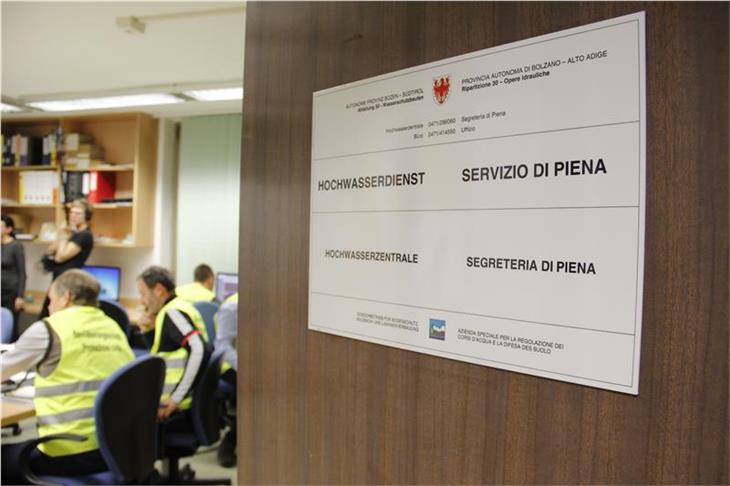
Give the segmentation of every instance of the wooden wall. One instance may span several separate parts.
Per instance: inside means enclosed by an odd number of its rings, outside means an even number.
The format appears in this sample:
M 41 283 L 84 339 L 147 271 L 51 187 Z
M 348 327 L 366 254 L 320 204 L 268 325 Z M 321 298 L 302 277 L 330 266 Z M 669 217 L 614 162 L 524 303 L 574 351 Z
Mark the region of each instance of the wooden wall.
M 728 483 L 728 4 L 596 3 L 250 3 L 247 8 L 241 207 L 240 270 L 241 279 L 239 409 L 239 481 L 255 483 Z M 379 74 L 634 12 L 646 9 L 648 114 L 646 252 L 640 394 L 636 397 L 448 360 L 366 343 L 307 330 L 309 195 L 312 92 Z

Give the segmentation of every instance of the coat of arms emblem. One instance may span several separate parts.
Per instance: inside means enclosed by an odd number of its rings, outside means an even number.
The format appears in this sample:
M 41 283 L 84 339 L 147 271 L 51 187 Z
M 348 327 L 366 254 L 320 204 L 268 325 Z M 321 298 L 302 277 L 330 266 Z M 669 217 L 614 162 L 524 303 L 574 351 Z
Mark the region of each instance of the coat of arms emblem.
M 433 95 L 436 102 L 440 105 L 446 102 L 448 98 L 450 90 L 450 75 L 443 75 L 433 79 Z

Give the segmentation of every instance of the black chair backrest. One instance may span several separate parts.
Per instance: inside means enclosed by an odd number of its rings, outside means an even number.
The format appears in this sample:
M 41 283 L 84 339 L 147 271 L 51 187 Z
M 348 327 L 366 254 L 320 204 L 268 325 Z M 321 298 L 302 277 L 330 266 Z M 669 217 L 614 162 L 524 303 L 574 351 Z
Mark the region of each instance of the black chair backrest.
M 100 450 L 109 468 L 120 483 L 138 482 L 148 478 L 154 467 L 154 462 L 157 456 L 157 412 L 164 382 L 165 364 L 162 358 L 150 354 L 136 359 L 119 369 L 104 382 L 98 392 L 95 405 L 95 419 Z
M 211 445 L 219 439 L 221 424 L 220 410 L 216 393 L 221 367 L 224 349 L 213 351 L 201 378 L 193 393 L 191 411 L 194 430 L 198 440 L 201 444 L 206 446 Z
M 103 299 L 99 299 L 99 307 L 104 313 L 106 315 L 117 323 L 121 328 L 127 337 L 129 337 L 131 332 L 129 317 L 123 306 L 115 301 Z

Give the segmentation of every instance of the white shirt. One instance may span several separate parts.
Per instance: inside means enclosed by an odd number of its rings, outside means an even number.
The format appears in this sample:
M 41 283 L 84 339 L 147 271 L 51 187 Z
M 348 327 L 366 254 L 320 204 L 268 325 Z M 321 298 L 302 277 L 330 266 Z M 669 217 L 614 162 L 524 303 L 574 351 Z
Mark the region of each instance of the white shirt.
M 38 367 L 37 371 L 40 376 L 47 377 L 54 371 L 60 361 L 61 353 L 61 342 L 55 332 L 44 321 L 37 321 L 28 328 L 18 339 L 13 350 L 3 353 L 0 357 L 0 374 L 3 380 L 7 380 L 14 374 Z
M 230 364 L 235 371 L 237 371 L 237 354 L 236 349 L 237 327 L 238 322 L 237 313 L 238 303 L 230 301 L 221 305 L 216 315 L 218 327 L 216 331 L 216 336 L 214 349 L 225 349 L 223 359 Z

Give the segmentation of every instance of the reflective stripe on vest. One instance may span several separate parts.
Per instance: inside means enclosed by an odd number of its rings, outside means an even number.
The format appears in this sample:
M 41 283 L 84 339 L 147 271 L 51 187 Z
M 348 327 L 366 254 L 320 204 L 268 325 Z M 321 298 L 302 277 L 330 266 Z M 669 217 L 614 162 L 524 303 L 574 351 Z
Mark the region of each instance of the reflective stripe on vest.
M 181 347 L 173 351 L 159 351 L 162 338 L 162 329 L 166 314 L 182 329 L 192 331 L 193 327 L 199 331 L 205 341 L 207 341 L 207 334 L 203 320 L 199 313 L 192 304 L 181 298 L 175 297 L 161 308 L 156 317 L 154 340 L 150 352 L 156 354 L 164 359 L 167 365 L 163 390 L 161 401 L 169 398 L 184 375 L 188 352 L 185 348 Z M 188 396 L 178 407 L 183 410 L 190 408 L 191 400 Z M 192 327 L 188 321 L 181 313 L 185 314 L 194 322 Z
M 39 449 L 47 455 L 54 457 L 76 454 L 98 449 L 93 414 L 93 409 L 97 391 L 105 380 L 116 370 L 134 358 L 125 335 L 117 324 L 96 307 L 86 306 L 73 306 L 54 313 L 45 320 L 58 338 L 61 351 L 59 362 L 51 374 L 45 377 L 36 374 L 34 403 L 36 411 L 39 437 L 60 433 L 67 433 L 85 436 L 87 440 L 83 442 L 63 441 L 52 441 L 40 444 Z
M 55 396 L 94 390 L 98 390 L 103 382 L 105 380 L 94 380 L 83 382 L 71 383 L 64 385 L 53 385 L 38 389 L 35 390 L 35 397 L 42 397 Z
M 82 409 L 51 415 L 46 415 L 38 418 L 37 421 L 38 425 L 54 425 L 66 423 L 81 419 L 93 417 L 93 407 L 91 408 Z

